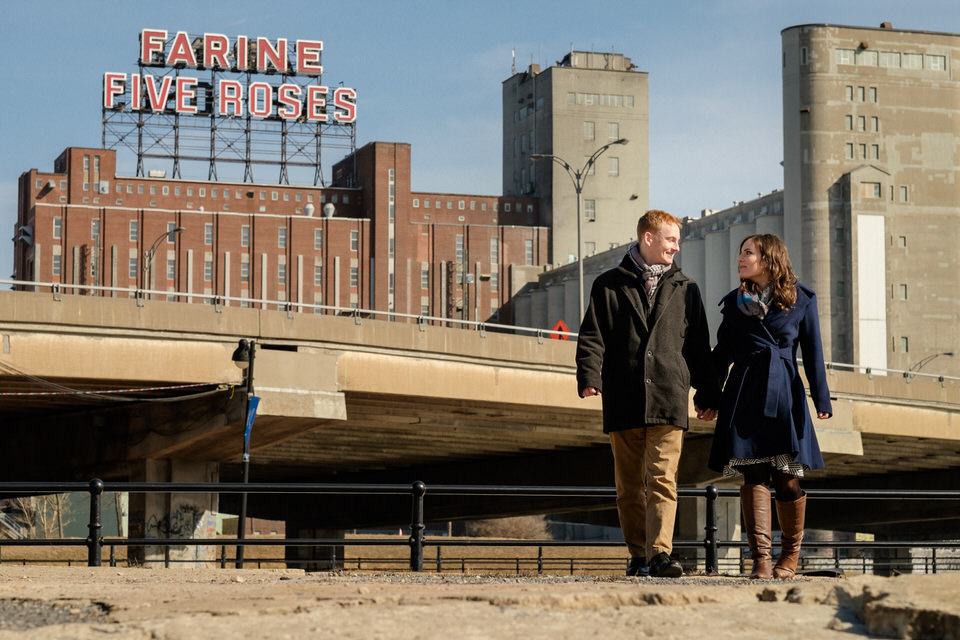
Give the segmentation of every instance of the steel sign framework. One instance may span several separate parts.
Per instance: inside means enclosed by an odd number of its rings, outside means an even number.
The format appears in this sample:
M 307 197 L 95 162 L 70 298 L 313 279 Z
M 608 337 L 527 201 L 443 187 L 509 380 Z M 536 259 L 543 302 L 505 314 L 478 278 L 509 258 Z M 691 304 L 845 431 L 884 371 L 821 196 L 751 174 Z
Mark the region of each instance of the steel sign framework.
M 290 169 L 313 170 L 313 185 L 326 186 L 321 166 L 323 148 L 343 150 L 345 155 L 355 151 L 356 91 L 342 86 L 326 87 L 322 83 L 321 41 L 300 42 L 289 48 L 287 41 L 238 36 L 227 54 L 227 36 L 190 37 L 186 33 L 144 30 L 141 34 L 141 53 L 136 74 L 104 73 L 102 120 L 102 147 L 110 149 L 125 149 L 137 155 L 136 176 L 145 176 L 144 160 L 152 158 L 172 160 L 172 178 L 181 178 L 184 163 L 206 163 L 208 180 L 217 180 L 219 163 L 243 165 L 243 182 L 254 182 L 254 167 L 277 167 L 279 184 L 290 184 Z M 237 51 L 246 49 L 247 56 L 236 56 Z

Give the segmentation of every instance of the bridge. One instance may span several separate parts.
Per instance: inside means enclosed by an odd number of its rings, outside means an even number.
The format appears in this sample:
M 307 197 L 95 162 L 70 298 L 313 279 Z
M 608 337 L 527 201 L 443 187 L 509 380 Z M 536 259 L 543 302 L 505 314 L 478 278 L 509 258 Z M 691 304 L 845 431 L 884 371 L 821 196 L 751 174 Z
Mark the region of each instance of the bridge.
M 373 482 L 446 484 L 613 485 L 610 445 L 601 430 L 600 400 L 576 397 L 574 343 L 538 333 L 453 328 L 405 318 L 374 320 L 359 314 L 336 315 L 41 292 L 0 291 L 0 400 L 6 458 L 0 477 L 4 481 L 109 479 L 139 481 L 239 481 L 246 395 L 243 374 L 230 359 L 240 337 L 256 341 L 254 392 L 261 400 L 250 443 L 250 477 L 257 482 Z M 960 383 L 958 379 L 830 365 L 829 374 L 835 417 L 815 423 L 828 466 L 808 475 L 805 487 L 957 488 L 960 457 Z M 250 500 L 251 516 L 288 520 L 288 530 L 325 530 L 408 521 L 407 507 L 371 499 L 361 502 L 332 499 L 296 505 L 278 499 Z M 883 533 L 956 531 L 959 506 L 856 508 L 843 504 L 810 509 L 813 526 Z M 586 512 L 605 509 L 596 519 L 617 522 L 611 505 L 582 500 L 494 503 L 480 497 L 454 504 L 430 503 L 438 518 L 479 517 L 559 510 Z M 691 401 L 691 427 L 687 436 L 679 481 L 686 486 L 725 482 L 705 466 L 713 426 L 695 419 Z M 131 505 L 131 517 L 150 521 L 149 514 L 170 505 Z M 227 495 L 212 509 L 228 512 L 236 506 Z

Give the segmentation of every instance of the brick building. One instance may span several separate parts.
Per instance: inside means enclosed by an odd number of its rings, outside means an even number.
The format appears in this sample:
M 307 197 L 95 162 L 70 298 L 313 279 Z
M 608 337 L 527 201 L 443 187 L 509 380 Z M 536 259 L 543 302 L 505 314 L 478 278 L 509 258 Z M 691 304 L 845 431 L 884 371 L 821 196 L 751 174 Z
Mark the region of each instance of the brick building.
M 548 259 L 549 231 L 538 225 L 538 202 L 533 198 L 411 192 L 410 144 L 370 143 L 335 165 L 332 186 L 326 187 L 168 179 L 164 176 L 124 177 L 118 175 L 114 150 L 69 147 L 56 159 L 52 173 L 33 169 L 21 174 L 13 272 L 17 280 L 52 284 L 91 295 L 123 296 L 242 306 L 280 307 L 303 312 L 336 312 L 352 308 L 449 318 L 510 322 L 509 299 Z

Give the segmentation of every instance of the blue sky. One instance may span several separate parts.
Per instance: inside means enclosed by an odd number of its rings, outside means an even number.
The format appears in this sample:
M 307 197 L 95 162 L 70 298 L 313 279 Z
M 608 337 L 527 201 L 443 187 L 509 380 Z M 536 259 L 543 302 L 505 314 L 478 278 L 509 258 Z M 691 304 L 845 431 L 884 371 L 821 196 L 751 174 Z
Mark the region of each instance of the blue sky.
M 0 279 L 11 275 L 17 177 L 26 169 L 52 170 L 54 158 L 67 146 L 100 146 L 101 80 L 104 71 L 133 72 L 136 68 L 139 32 L 145 27 L 178 31 L 323 40 L 324 83 L 345 85 L 358 91 L 357 146 L 373 141 L 406 142 L 412 145 L 413 190 L 490 194 L 501 193 L 501 83 L 510 75 L 513 50 L 518 71 L 535 62 L 548 67 L 573 48 L 623 53 L 649 75 L 651 205 L 681 216 L 697 216 L 703 208 L 721 208 L 782 186 L 781 155 L 780 30 L 797 24 L 826 23 L 874 27 L 887 20 L 899 28 L 960 33 L 960 4 L 954 0 L 807 0 L 803 2 L 764 0 L 582 1 L 552 0 L 461 2 L 453 0 L 260 1 L 135 3 L 124 0 L 36 0 L 4 4 L 0 31 L 0 81 L 5 89 L 0 111 Z M 120 175 L 134 175 L 135 165 L 118 167 Z

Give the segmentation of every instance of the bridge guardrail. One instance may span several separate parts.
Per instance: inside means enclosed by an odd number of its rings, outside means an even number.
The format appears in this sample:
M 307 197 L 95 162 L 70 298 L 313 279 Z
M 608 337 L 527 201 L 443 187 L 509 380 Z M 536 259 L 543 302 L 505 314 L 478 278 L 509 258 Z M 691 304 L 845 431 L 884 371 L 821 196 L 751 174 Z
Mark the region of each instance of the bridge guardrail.
M 471 540 L 440 537 L 428 538 L 424 535 L 426 518 L 424 499 L 426 495 L 468 496 L 579 497 L 589 496 L 616 499 L 614 487 L 470 485 L 428 485 L 419 481 L 409 484 L 365 484 L 206 483 L 105 482 L 97 478 L 87 482 L 48 482 L 0 483 L 0 495 L 36 495 L 56 493 L 87 492 L 90 497 L 88 536 L 82 543 L 88 550 L 87 565 L 93 567 L 102 566 L 102 547 L 109 546 L 111 550 L 111 567 L 114 563 L 113 551 L 115 546 L 209 546 L 214 543 L 225 550 L 227 546 L 285 546 L 339 547 L 351 545 L 386 546 L 408 545 L 410 551 L 409 570 L 419 572 L 424 568 L 424 548 L 432 545 L 439 546 L 535 546 L 541 549 L 539 565 L 542 570 L 542 547 L 623 546 L 622 541 L 532 540 Z M 409 496 L 411 503 L 410 536 L 406 539 L 358 538 L 286 538 L 282 539 L 208 538 L 103 538 L 102 533 L 102 495 L 107 490 L 115 492 L 140 493 L 241 493 L 375 495 Z M 716 501 L 722 497 L 739 497 L 738 489 L 722 489 L 710 485 L 704 488 L 680 487 L 678 497 L 705 498 L 705 524 L 703 540 L 674 540 L 674 548 L 703 548 L 707 573 L 719 573 L 719 548 L 745 548 L 748 543 L 738 540 L 718 540 Z M 960 502 L 959 490 L 814 489 L 806 492 L 811 499 L 854 500 L 915 500 Z M 959 540 L 831 541 L 804 540 L 804 547 L 895 549 L 912 547 L 960 549 Z M 78 546 L 78 539 L 0 539 L 0 549 L 5 546 Z M 221 552 L 221 566 L 226 567 L 225 551 Z M 238 554 L 237 569 L 243 566 L 242 554 Z M 936 555 L 932 564 L 936 572 Z

